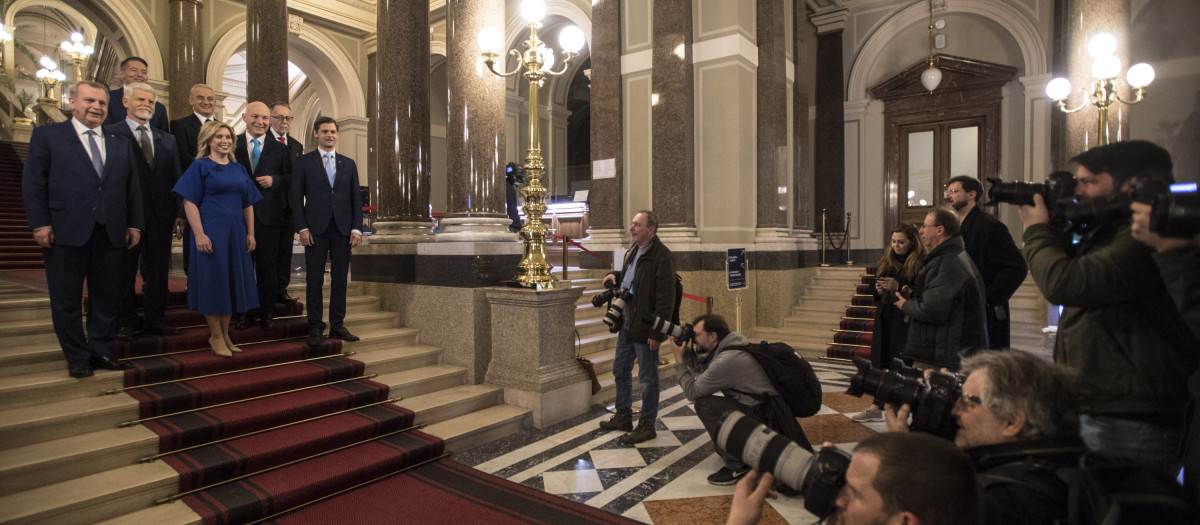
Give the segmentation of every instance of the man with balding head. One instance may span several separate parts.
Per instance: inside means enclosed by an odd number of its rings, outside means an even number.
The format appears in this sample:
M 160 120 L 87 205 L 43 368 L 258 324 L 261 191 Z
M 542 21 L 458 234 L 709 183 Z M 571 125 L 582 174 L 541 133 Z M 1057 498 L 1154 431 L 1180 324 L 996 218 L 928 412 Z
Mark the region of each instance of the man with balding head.
M 246 132 L 238 136 L 235 157 L 251 175 L 263 196 L 254 206 L 255 235 L 258 244 L 254 254 L 260 309 L 238 320 L 236 328 L 246 328 L 253 320 L 250 316 L 255 316 L 262 329 L 273 328 L 274 305 L 279 294 L 279 261 L 281 250 L 291 251 L 292 223 L 288 202 L 289 183 L 292 170 L 292 157 L 287 147 L 273 139 L 269 134 L 270 110 L 264 102 L 255 101 L 248 104 L 243 115 L 246 126 Z

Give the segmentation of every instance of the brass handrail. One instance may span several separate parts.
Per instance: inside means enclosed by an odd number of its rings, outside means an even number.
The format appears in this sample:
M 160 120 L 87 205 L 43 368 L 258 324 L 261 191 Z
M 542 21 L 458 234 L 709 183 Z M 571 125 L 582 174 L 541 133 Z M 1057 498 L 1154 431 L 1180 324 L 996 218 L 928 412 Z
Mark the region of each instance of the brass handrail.
M 227 375 L 244 372 L 272 368 L 286 365 L 302 363 L 337 357 L 348 357 L 356 354 L 356 352 L 350 351 L 317 357 L 264 365 L 254 367 L 231 370 L 203 375 L 195 376 L 133 386 L 110 389 L 103 393 L 109 395 L 122 393 L 132 390 L 187 381 Z

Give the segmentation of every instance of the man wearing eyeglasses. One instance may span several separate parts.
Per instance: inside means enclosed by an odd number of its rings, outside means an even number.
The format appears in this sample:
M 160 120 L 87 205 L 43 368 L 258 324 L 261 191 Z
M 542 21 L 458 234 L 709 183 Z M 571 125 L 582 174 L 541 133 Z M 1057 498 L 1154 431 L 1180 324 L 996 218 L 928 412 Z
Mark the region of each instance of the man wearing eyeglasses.
M 1079 414 L 1078 389 L 1072 373 L 1065 367 L 1046 362 L 1028 353 L 1010 350 L 997 352 L 984 352 L 962 360 L 962 371 L 968 375 L 953 413 L 960 426 L 954 442 L 971 458 L 979 488 L 981 524 L 1049 524 L 1066 521 L 1068 486 L 1055 471 L 1077 465 L 1079 456 L 1088 450 L 1079 437 Z M 909 405 L 898 408 L 889 405 L 885 411 L 888 431 L 908 432 Z
M 293 119 L 289 103 L 280 101 L 272 104 L 270 120 L 270 138 L 288 147 L 290 154 L 294 159 L 303 153 L 303 146 L 298 140 L 289 135 L 290 125 Z M 288 294 L 287 289 L 291 279 L 292 261 L 292 251 L 289 247 L 294 245 L 294 235 L 290 227 L 281 239 L 282 247 L 278 252 L 278 259 L 276 263 L 278 275 L 278 292 L 276 302 L 291 304 L 297 300 Z M 292 211 L 289 207 L 285 212 L 284 224 L 292 224 Z
M 303 146 L 298 140 L 289 135 L 290 128 L 293 118 L 291 114 L 290 105 L 285 102 L 275 102 L 271 108 L 271 124 L 270 122 L 271 135 L 275 140 L 287 146 L 292 156 L 297 157 L 303 153 Z

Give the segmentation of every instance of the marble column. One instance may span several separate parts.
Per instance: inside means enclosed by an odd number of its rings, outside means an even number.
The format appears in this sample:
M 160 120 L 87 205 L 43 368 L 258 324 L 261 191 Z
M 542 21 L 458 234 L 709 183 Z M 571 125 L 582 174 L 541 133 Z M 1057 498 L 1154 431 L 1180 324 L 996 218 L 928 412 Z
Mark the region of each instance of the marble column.
M 658 96 L 658 102 L 652 106 L 652 205 L 659 217 L 659 229 L 668 226 L 695 228 L 695 185 L 694 162 L 695 111 L 693 66 L 692 62 L 693 22 L 691 0 L 656 0 L 653 4 L 652 92 Z
M 597 0 L 592 7 L 591 64 L 591 87 L 590 92 L 591 114 L 590 145 L 593 177 L 589 195 L 589 220 L 592 231 L 620 234 L 624 227 L 623 206 L 623 152 L 621 76 L 621 0 Z
M 202 0 L 170 0 L 170 25 L 169 60 L 167 77 L 170 81 L 169 93 L 170 105 L 167 109 L 170 115 L 185 115 L 191 113 L 191 107 L 188 101 L 190 87 L 195 84 L 204 82 L 203 36 L 199 20 L 203 5 Z
M 780 188 L 787 189 L 789 185 L 787 167 L 787 137 L 786 47 L 783 0 L 758 0 L 757 5 L 756 25 L 758 56 L 756 97 L 757 111 L 757 173 L 756 224 L 760 236 L 787 229 L 787 207 L 790 203 L 787 192 L 781 193 Z
M 368 123 L 368 159 L 367 182 L 370 200 L 369 205 L 378 206 L 380 193 L 378 171 L 379 173 L 377 152 L 379 148 L 378 140 L 379 88 L 377 80 L 377 51 L 367 54 L 367 112 L 370 117 Z M 371 214 L 378 216 L 378 209 Z
M 411 243 L 431 240 L 430 228 L 430 143 L 429 80 L 430 58 L 429 14 L 427 9 L 413 9 L 406 3 L 393 0 L 380 0 L 377 5 L 377 76 L 375 89 L 378 94 L 377 154 L 379 169 L 379 217 L 376 234 L 370 239 L 371 243 Z
M 287 11 L 286 0 L 246 0 L 246 23 L 247 33 L 246 44 L 248 73 L 247 84 L 247 101 L 261 101 L 267 104 L 288 100 L 288 90 Z
M 491 26 L 496 28 L 506 20 L 504 0 L 447 0 L 446 12 L 447 59 L 446 66 L 448 97 L 446 173 L 447 177 L 447 215 L 441 219 L 442 233 L 436 236 L 437 241 L 516 241 L 516 234 L 508 231 L 511 221 L 506 215 L 506 189 L 504 155 L 505 144 L 504 125 L 504 79 L 480 67 L 480 51 L 475 40 L 481 29 Z
M 841 232 L 845 226 L 845 159 L 844 114 L 843 32 L 848 12 L 843 8 L 811 15 L 812 23 L 817 26 L 816 91 L 815 95 L 816 115 L 814 134 L 814 196 L 816 228 L 820 228 L 820 209 L 826 210 L 828 232 Z
M 1115 55 L 1121 62 L 1121 80 L 1130 65 L 1130 47 L 1138 44 L 1129 40 L 1130 0 L 1069 0 L 1068 25 L 1064 54 L 1067 60 L 1067 76 L 1074 89 L 1068 101 L 1069 106 L 1078 105 L 1082 100 L 1078 90 L 1095 82 L 1091 72 L 1094 61 L 1087 49 L 1088 41 L 1097 34 L 1107 32 L 1116 37 L 1117 47 Z M 1066 116 L 1067 141 L 1067 159 L 1090 148 L 1101 144 L 1098 127 L 1099 110 L 1090 105 L 1084 109 Z M 1115 103 L 1108 111 L 1108 139 L 1110 143 L 1129 138 L 1128 108 Z
M 792 192 L 793 212 L 793 229 L 813 230 L 813 207 L 812 198 L 813 176 L 811 164 L 813 149 L 810 144 L 809 131 L 810 119 L 809 115 L 810 101 L 807 78 L 812 75 L 808 40 L 812 34 L 812 26 L 808 23 L 806 9 L 798 3 L 793 9 L 793 41 L 794 79 L 792 96 L 793 154 Z

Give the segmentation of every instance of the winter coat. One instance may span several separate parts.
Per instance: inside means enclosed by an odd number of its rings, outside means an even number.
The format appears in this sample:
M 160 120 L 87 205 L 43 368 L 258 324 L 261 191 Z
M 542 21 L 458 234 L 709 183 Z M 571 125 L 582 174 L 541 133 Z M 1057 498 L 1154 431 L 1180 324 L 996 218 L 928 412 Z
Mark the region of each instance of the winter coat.
M 651 241 L 644 254 L 638 259 L 632 284 L 633 296 L 624 313 L 630 321 L 626 338 L 629 343 L 646 344 L 650 338 L 660 342 L 666 339 L 667 335 L 651 330 L 656 317 L 670 321 L 674 312 L 676 295 L 676 281 L 670 250 L 655 236 Z M 639 247 L 635 246 L 626 253 L 621 271 L 610 272 L 620 284 Z
M 909 319 L 908 339 L 902 356 L 954 369 L 959 367 L 960 353 L 970 353 L 976 350 L 986 348 L 988 343 L 986 330 L 984 285 L 981 277 L 966 253 L 961 236 L 956 236 L 945 241 L 930 251 L 915 280 L 912 296 L 901 309 Z

